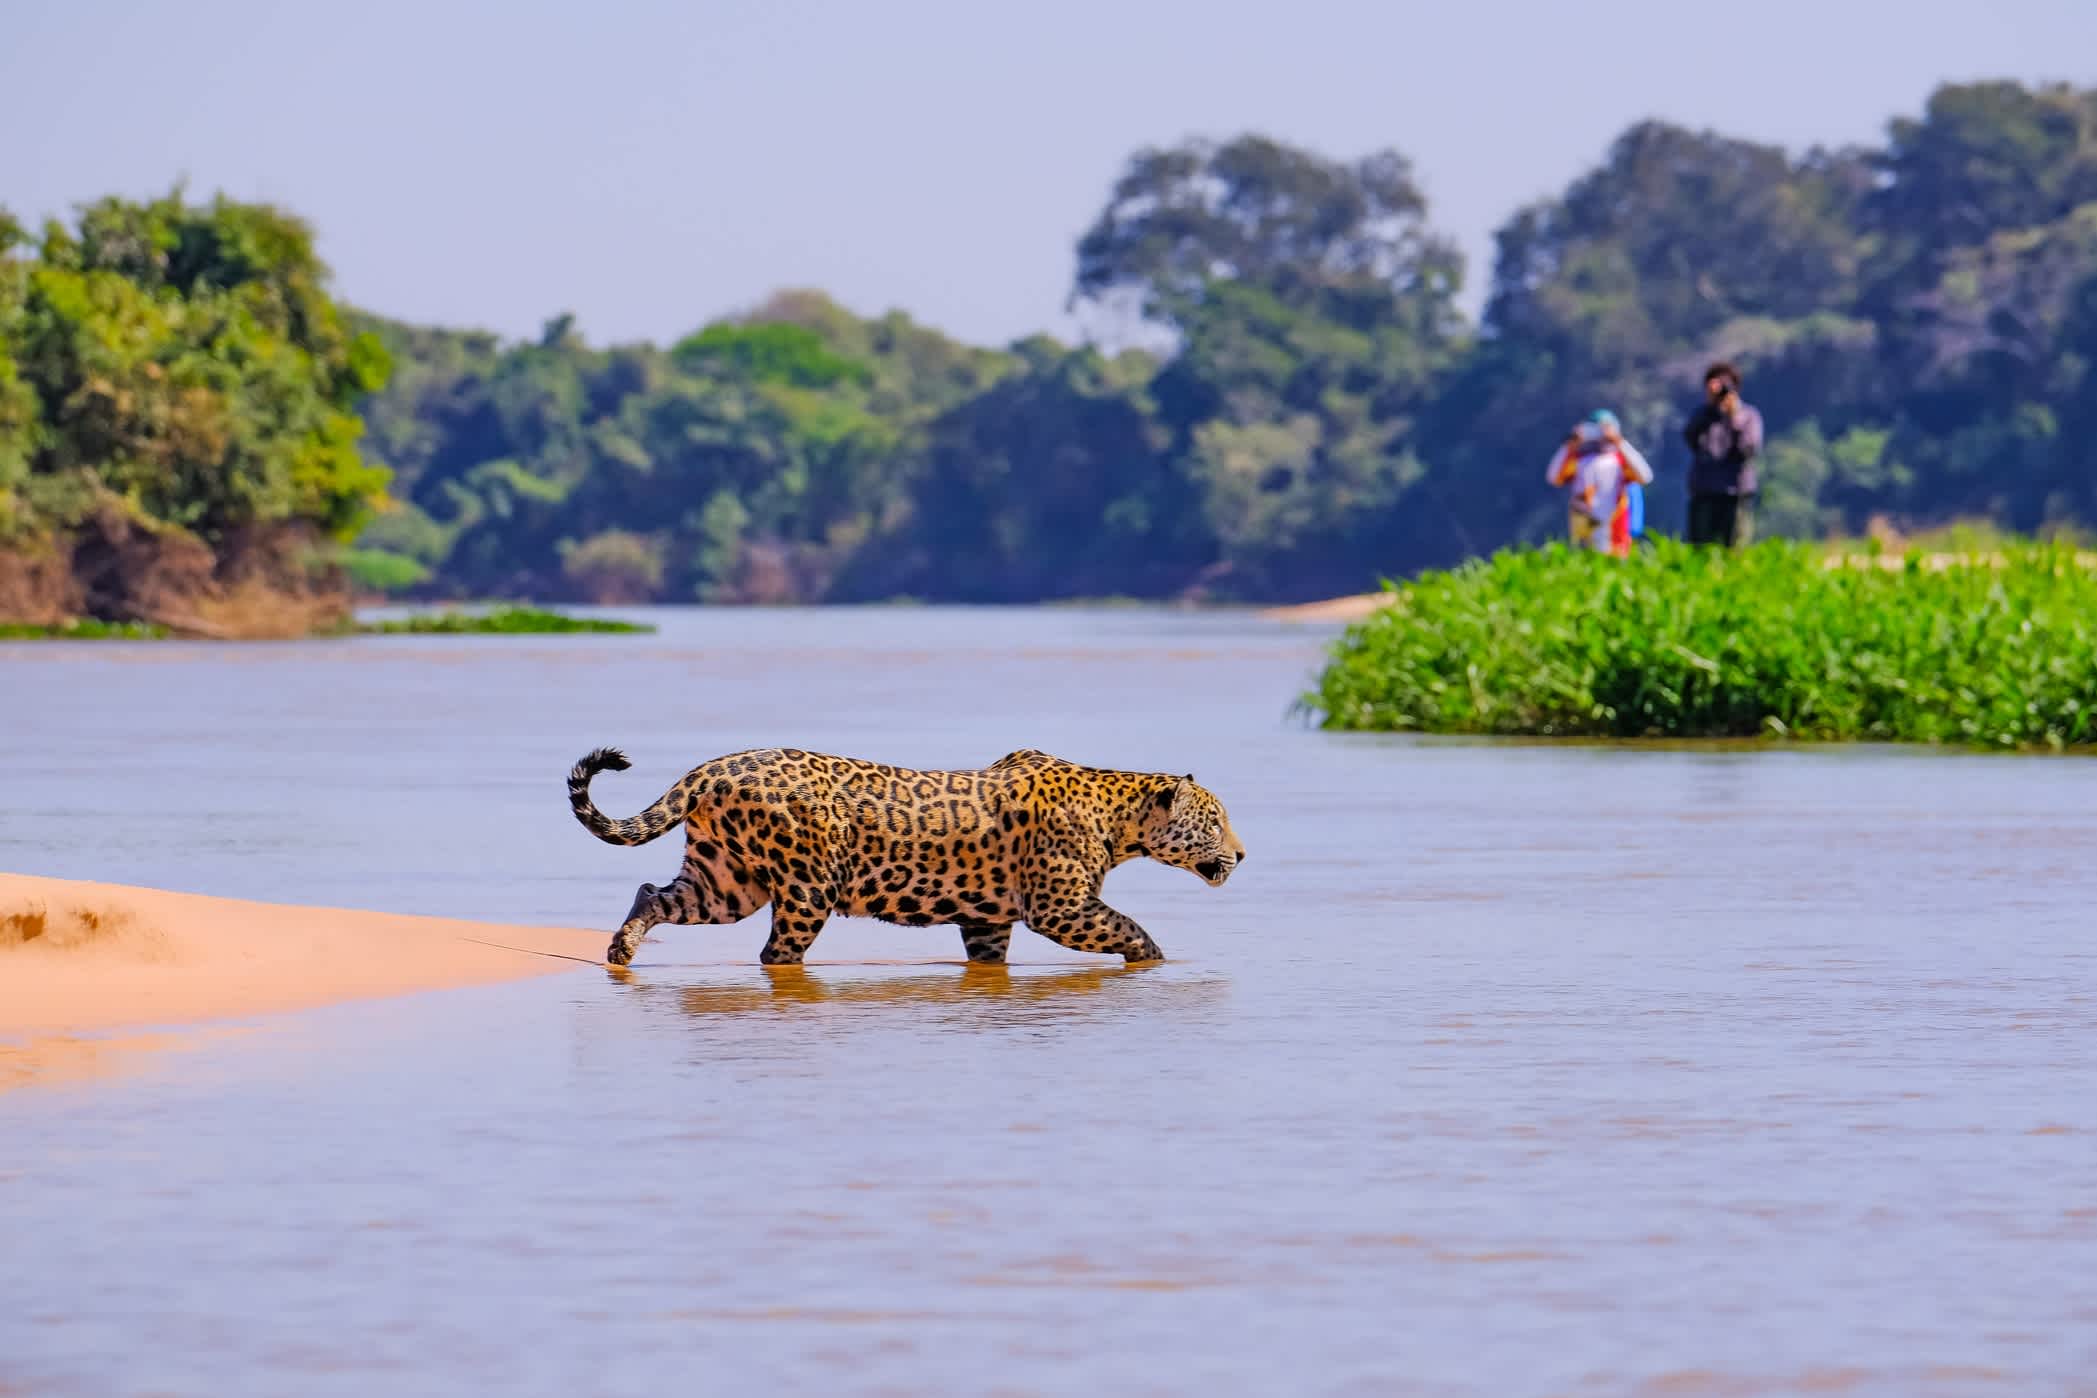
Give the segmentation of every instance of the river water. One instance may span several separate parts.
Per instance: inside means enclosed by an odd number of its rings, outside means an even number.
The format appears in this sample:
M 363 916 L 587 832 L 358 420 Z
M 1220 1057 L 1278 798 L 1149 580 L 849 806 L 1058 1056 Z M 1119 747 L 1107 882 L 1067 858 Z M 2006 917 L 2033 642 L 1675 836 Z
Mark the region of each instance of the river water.
M 1225 799 L 1252 858 L 1224 890 L 1150 864 L 1117 870 L 1106 896 L 1149 928 L 1172 960 L 1130 971 L 1018 932 L 1010 969 L 964 968 L 955 932 L 835 921 L 798 973 L 756 967 L 764 926 L 662 929 L 633 967 L 271 1017 L 111 1080 L 0 1096 L 0 1393 L 79 1394 L 858 1392 L 1624 1393 L 2072 1393 L 2097 1376 L 2097 769 L 2082 761 L 1887 750 L 1643 750 L 1325 736 L 1288 717 L 1329 633 L 1215 613 L 665 610 L 656 637 L 0 646 L 0 868 L 276 900 L 611 928 L 639 883 L 674 871 L 676 848 L 600 846 L 566 812 L 564 771 L 598 743 L 623 745 L 637 770 L 598 779 L 600 805 L 627 814 L 696 760 L 749 745 L 798 745 L 917 766 L 976 766 L 1023 745 L 1097 765 L 1193 773 Z

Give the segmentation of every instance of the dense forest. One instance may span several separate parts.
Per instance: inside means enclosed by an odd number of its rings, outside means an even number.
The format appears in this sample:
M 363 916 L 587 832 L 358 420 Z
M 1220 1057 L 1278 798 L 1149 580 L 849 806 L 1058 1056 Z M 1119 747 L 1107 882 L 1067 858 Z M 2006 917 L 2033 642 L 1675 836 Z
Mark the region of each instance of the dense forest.
M 191 207 L 177 194 L 143 205 L 109 198 L 83 210 L 74 228 L 51 224 L 34 243 L 19 221 L 0 210 L 0 621 L 48 622 L 71 616 L 166 622 L 203 634 L 297 633 L 340 612 L 346 595 L 334 578 L 329 544 L 353 535 L 383 497 L 388 472 L 361 451 L 358 406 L 386 382 L 388 363 L 377 337 L 356 330 L 329 297 L 308 229 L 276 210 L 224 201 Z
M 0 255 L 0 533 L 21 556 L 122 514 L 220 550 L 298 523 L 313 540 L 354 541 L 337 555 L 367 587 L 427 595 L 690 601 L 929 599 L 992 602 L 1107 596 L 1293 599 L 1341 592 L 1556 531 L 1562 506 L 1541 483 L 1541 464 L 1572 419 L 1611 406 L 1662 472 L 1649 509 L 1656 529 L 1679 523 L 1685 451 L 1676 437 L 1707 359 L 1734 359 L 1769 426 L 1761 529 L 1800 536 L 1856 531 L 1877 515 L 1911 526 L 1978 517 L 2021 532 L 2081 531 L 2097 514 L 2097 92 L 1988 83 L 1944 87 L 1874 148 L 1787 151 L 1650 121 L 1632 128 L 1558 197 L 1518 211 L 1501 230 L 1481 321 L 1459 310 L 1465 269 L 1399 152 L 1339 161 L 1254 136 L 1137 152 L 1075 250 L 1072 303 L 1140 325 L 1151 350 L 1108 353 L 1039 336 L 996 350 L 960 344 L 897 313 L 862 319 L 815 292 L 786 292 L 671 345 L 590 346 L 565 315 L 527 344 L 334 310 L 304 229 L 281 213 L 235 205 L 101 204 L 35 244 L 10 220 Z

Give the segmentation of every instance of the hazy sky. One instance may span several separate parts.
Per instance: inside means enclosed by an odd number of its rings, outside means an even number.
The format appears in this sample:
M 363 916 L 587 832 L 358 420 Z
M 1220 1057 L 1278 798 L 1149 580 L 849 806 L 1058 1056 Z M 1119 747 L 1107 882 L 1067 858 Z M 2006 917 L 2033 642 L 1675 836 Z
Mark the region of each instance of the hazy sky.
M 1041 328 L 1062 331 L 1074 240 L 1097 211 L 1124 158 L 1138 146 L 1253 129 L 1339 157 L 1395 145 L 1414 159 L 1440 224 L 1464 244 L 1474 296 L 1489 273 L 1490 231 L 1521 203 L 1562 189 L 1629 123 L 1651 115 L 1791 146 L 1871 140 L 1942 80 L 1995 76 L 2097 82 L 2097 0 L 1760 0 L 1760 4 L 1361 0 L 997 3 L 993 0 L 753 0 L 316 4 L 293 0 L 31 0 L 0 25 L 1 203 L 34 220 L 103 194 L 151 195 L 186 174 L 192 192 L 277 201 L 314 223 L 341 296 L 388 315 L 529 335 L 554 311 L 573 309 L 590 340 L 670 339 L 785 285 L 819 285 L 862 313 L 897 307 L 970 340 L 998 343 Z

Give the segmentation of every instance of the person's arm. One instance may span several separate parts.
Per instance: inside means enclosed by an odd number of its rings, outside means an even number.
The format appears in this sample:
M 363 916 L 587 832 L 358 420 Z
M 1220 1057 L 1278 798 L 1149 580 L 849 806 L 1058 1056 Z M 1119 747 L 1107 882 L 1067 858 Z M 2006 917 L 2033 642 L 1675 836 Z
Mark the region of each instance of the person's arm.
M 1694 455 L 1700 452 L 1702 436 L 1709 422 L 1708 415 L 1711 410 L 1708 404 L 1702 404 L 1692 414 L 1683 431 L 1683 439 Z
M 1638 450 L 1627 441 L 1620 440 L 1616 445 L 1630 479 L 1641 485 L 1650 484 L 1654 478 L 1654 472 L 1650 465 Z
M 1763 423 L 1759 410 L 1742 404 L 1734 420 L 1737 459 L 1743 463 L 1750 461 L 1760 454 L 1763 443 Z
M 1561 487 L 1571 482 L 1577 467 L 1577 460 L 1570 444 L 1562 444 L 1554 453 L 1547 467 L 1546 478 L 1548 484 L 1554 487 Z

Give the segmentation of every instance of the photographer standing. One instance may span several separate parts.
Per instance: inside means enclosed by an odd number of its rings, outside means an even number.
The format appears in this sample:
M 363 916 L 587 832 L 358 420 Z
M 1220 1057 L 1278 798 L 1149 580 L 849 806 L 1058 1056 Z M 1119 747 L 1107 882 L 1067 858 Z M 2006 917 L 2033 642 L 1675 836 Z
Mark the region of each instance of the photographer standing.
M 1754 464 L 1763 444 L 1763 424 L 1759 412 L 1740 398 L 1741 377 L 1735 366 L 1723 361 L 1712 364 L 1704 376 L 1705 401 L 1690 418 L 1683 435 L 1693 455 L 1689 476 L 1688 540 L 1692 544 L 1746 545 L 1752 537 L 1752 505 L 1758 486 Z
M 1623 436 L 1615 413 L 1602 408 L 1575 427 L 1547 464 L 1546 481 L 1554 487 L 1569 488 L 1568 515 L 1569 541 L 1573 547 L 1627 557 L 1632 548 L 1631 492 L 1653 481 L 1653 471 L 1643 456 Z

